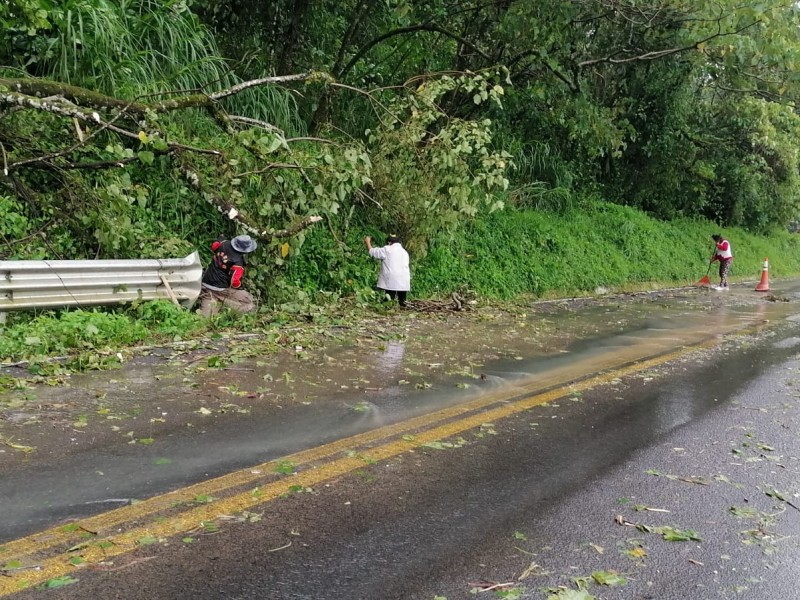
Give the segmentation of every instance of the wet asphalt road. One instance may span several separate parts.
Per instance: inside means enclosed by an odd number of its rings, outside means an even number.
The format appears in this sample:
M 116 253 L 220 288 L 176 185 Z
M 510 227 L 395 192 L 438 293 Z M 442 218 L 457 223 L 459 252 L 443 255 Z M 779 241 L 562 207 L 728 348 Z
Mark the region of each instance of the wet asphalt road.
M 542 598 L 577 587 L 575 578 L 589 578 L 593 572 L 617 572 L 628 581 L 620 587 L 584 583 L 592 597 L 612 599 L 689 599 L 746 598 L 760 600 L 800 598 L 797 590 L 800 523 L 800 507 L 800 325 L 789 319 L 748 338 L 735 337 L 718 347 L 633 377 L 629 377 L 486 426 L 446 449 L 424 448 L 335 479 L 315 489 L 290 495 L 259 509 L 257 521 L 224 524 L 219 531 L 194 534 L 190 543 L 175 539 L 142 548 L 105 572 L 77 570 L 78 584 L 45 593 L 47 597 L 149 598 L 392 599 L 474 598 L 472 591 L 503 584 L 476 597 Z M 694 531 L 701 541 L 665 541 L 654 528 L 661 526 Z M 42 592 L 27 592 L 18 597 L 38 597 Z
M 716 336 L 716 331 L 762 323 L 768 308 L 782 318 L 792 313 L 791 304 L 725 306 L 708 314 L 709 301 L 720 303 L 721 297 L 700 297 L 705 304 L 685 309 L 678 303 L 644 307 L 643 316 L 632 317 L 628 306 L 586 307 L 575 313 L 555 313 L 547 317 L 566 330 L 576 327 L 572 321 L 621 320 L 620 330 L 600 335 L 572 338 L 565 350 L 533 356 L 518 355 L 521 349 L 507 347 L 512 358 L 493 358 L 481 366 L 482 379 L 475 380 L 459 375 L 431 374 L 433 384 L 398 385 L 396 381 L 419 369 L 419 358 L 405 366 L 404 345 L 390 342 L 380 353 L 371 381 L 379 375 L 389 378 L 385 386 L 338 396 L 336 382 L 311 403 L 288 402 L 279 407 L 256 404 L 241 413 L 225 408 L 209 417 L 197 414 L 197 391 L 168 384 L 169 377 L 180 379 L 182 371 L 172 365 L 135 365 L 127 369 L 127 378 L 137 384 L 124 387 L 125 378 L 113 373 L 91 373 L 80 376 L 70 389 L 37 389 L 38 403 L 75 401 L 81 409 L 59 427 L 62 437 L 54 444 L 49 438 L 56 436 L 45 420 L 33 426 L 39 437 L 28 443 L 41 449 L 22 461 L 10 462 L 0 479 L 0 543 L 39 531 L 50 525 L 94 514 L 256 464 L 450 406 L 455 406 L 519 381 L 540 381 L 543 389 L 551 385 L 550 374 L 559 372 L 562 381 L 577 379 L 606 368 Z M 134 420 L 106 421 L 120 432 L 111 437 L 104 420 L 125 409 L 116 407 L 108 416 L 92 414 L 112 411 L 94 404 L 94 397 L 143 410 L 145 401 L 154 409 Z M 82 418 L 81 412 L 99 420 L 99 426 L 84 428 L 71 423 Z M 30 425 L 6 433 L 23 442 Z M 153 434 L 163 414 L 174 420 Z M 156 439 L 150 446 L 135 443 L 135 437 Z M 800 301 L 800 288 L 791 290 Z M 215 382 L 211 392 L 220 397 Z M 236 396 L 230 402 L 244 403 Z
M 797 506 L 800 489 L 800 400 L 799 327 L 787 323 L 778 332 L 712 352 L 701 361 L 688 360 L 508 419 L 460 448 L 417 452 L 383 464 L 375 464 L 311 492 L 299 493 L 270 504 L 258 522 L 227 525 L 217 533 L 139 550 L 126 569 L 105 573 L 83 573 L 75 586 L 47 592 L 47 597 L 286 599 L 472 599 L 471 589 L 505 582 L 523 598 L 545 598 L 560 585 L 575 589 L 574 579 L 600 571 L 616 571 L 628 580 L 622 588 L 587 584 L 595 599 L 691 599 L 744 598 L 760 600 L 797 599 L 800 511 L 765 493 L 775 491 Z M 665 541 L 656 533 L 637 530 L 632 524 L 692 529 L 703 541 Z M 477 597 L 500 597 L 489 591 Z M 645 506 L 670 513 L 640 509 Z

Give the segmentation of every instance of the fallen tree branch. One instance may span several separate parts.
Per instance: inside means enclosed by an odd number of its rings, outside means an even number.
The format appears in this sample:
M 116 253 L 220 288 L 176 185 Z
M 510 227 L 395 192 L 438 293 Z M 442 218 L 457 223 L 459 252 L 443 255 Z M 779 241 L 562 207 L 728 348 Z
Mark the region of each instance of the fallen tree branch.
M 301 81 L 333 82 L 333 78 L 324 72 L 308 72 L 299 74 L 268 77 L 245 81 L 225 89 L 214 92 L 190 94 L 178 97 L 147 102 L 123 100 L 77 86 L 45 79 L 23 78 L 0 78 L 0 104 L 4 95 L 19 95 L 39 100 L 46 96 L 57 96 L 77 105 L 104 111 L 118 109 L 135 117 L 142 117 L 149 111 L 159 113 L 195 107 L 199 108 L 210 107 L 220 100 L 237 94 L 252 88 L 270 85 L 276 85 Z M 171 93 L 164 91 L 164 96 Z
M 459 312 L 471 308 L 470 304 L 458 293 L 455 292 L 451 294 L 451 301 L 417 300 L 408 300 L 406 303 L 407 308 L 420 312 L 428 312 L 451 311 Z
M 259 233 L 259 237 L 269 237 L 283 239 L 291 237 L 298 234 L 301 231 L 309 227 L 313 224 L 322 220 L 322 216 L 308 216 L 297 223 L 287 228 L 279 230 L 265 230 Z
M 102 161 L 69 163 L 56 166 L 49 162 L 42 165 L 33 164 L 25 166 L 36 167 L 55 168 L 63 170 L 98 170 L 114 168 L 123 168 L 129 164 L 140 161 L 139 157 L 129 157 L 126 158 Z
M 262 230 L 250 224 L 237 207 L 212 193 L 202 182 L 197 172 L 189 165 L 179 159 L 178 164 L 179 171 L 191 186 L 201 194 L 204 199 L 226 217 L 235 222 L 243 229 L 253 236 L 262 239 L 270 239 L 274 238 L 281 239 L 291 237 L 323 219 L 319 216 L 308 216 L 297 223 L 287 228 L 279 230 Z
M 99 130 L 94 132 L 83 141 L 68 148 L 51 154 L 19 161 L 5 165 L 4 171 L 5 175 L 20 167 L 47 163 L 54 158 L 60 157 L 70 153 L 104 130 L 112 131 L 130 139 L 140 140 L 141 135 L 113 124 L 121 115 L 117 115 L 112 119 L 105 122 L 98 112 L 78 106 L 67 100 L 56 98 L 43 99 L 15 92 L 0 92 L 0 104 L 9 104 L 51 113 L 63 117 L 97 124 L 101 126 Z M 222 156 L 221 151 L 195 147 L 173 142 L 165 142 L 170 151 L 178 150 L 217 156 Z M 114 161 L 108 165 L 112 166 L 120 161 Z
M 93 107 L 100 110 L 118 109 L 139 115 L 143 115 L 148 108 L 147 104 L 127 100 L 123 100 L 84 88 L 60 82 L 45 79 L 27 78 L 0 78 L 0 90 L 6 87 L 10 91 L 27 96 L 32 96 L 40 99 L 46 97 L 60 97 L 82 106 Z
M 231 122 L 244 124 L 253 127 L 259 127 L 269 131 L 275 132 L 284 137 L 284 132 L 278 127 L 265 121 L 262 121 L 254 118 L 236 115 L 228 115 L 227 117 Z
M 251 175 L 256 175 L 265 173 L 275 169 L 304 169 L 301 165 L 294 163 L 270 163 L 263 168 L 256 170 L 237 173 L 234 177 L 239 178 Z
M 76 129 L 79 133 L 79 142 L 70 147 L 63 150 L 46 155 L 30 159 L 18 161 L 12 164 L 12 170 L 29 164 L 40 163 L 45 163 L 51 160 L 71 153 L 80 147 L 84 146 L 90 140 L 105 130 L 113 126 L 116 121 L 121 117 L 122 112 L 106 123 L 103 124 L 101 128 L 97 129 L 87 136 L 81 132 L 78 117 L 73 117 L 72 119 Z M 4 173 L 8 176 L 8 170 Z
M 102 120 L 100 115 L 97 111 L 81 107 L 71 103 L 65 102 L 60 98 L 40 98 L 35 96 L 12 91 L 0 91 L 0 104 L 11 106 L 18 106 L 52 113 L 69 118 L 75 118 L 84 121 L 102 124 Z

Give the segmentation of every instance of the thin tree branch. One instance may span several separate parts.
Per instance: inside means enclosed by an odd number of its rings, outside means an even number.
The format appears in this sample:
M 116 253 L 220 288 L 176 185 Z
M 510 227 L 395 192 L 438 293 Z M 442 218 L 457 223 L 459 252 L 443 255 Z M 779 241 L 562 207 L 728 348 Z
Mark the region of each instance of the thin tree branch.
M 260 127 L 269 131 L 275 132 L 283 136 L 285 132 L 276 126 L 265 121 L 243 116 L 233 115 L 228 115 L 228 119 L 233 122 L 256 127 Z
M 71 153 L 80 147 L 84 146 L 88 141 L 113 125 L 122 115 L 125 111 L 123 111 L 97 129 L 87 136 L 81 135 L 78 143 L 70 147 L 60 151 L 39 157 L 15 162 L 11 167 L 15 169 L 33 163 L 41 162 L 43 163 L 51 160 Z M 73 116 L 73 121 L 78 127 L 77 118 Z
M 488 61 L 492 61 L 491 57 L 472 43 L 461 36 L 434 24 L 420 24 L 416 25 L 395 29 L 375 38 L 359 49 L 346 65 L 340 71 L 339 78 L 344 79 L 345 75 L 350 71 L 361 58 L 375 46 L 390 38 L 411 33 L 422 31 L 439 33 L 459 42 Z
M 2 151 L 3 167 L 3 173 L 6 178 L 9 174 L 9 169 L 6 151 L 4 145 L 0 141 L 0 151 Z
M 189 99 L 206 97 L 210 101 L 217 101 L 223 98 L 235 95 L 247 89 L 267 85 L 271 85 L 301 81 L 316 81 L 328 83 L 334 79 L 331 76 L 322 72 L 310 72 L 299 74 L 269 77 L 246 81 L 221 91 L 212 93 L 205 95 L 192 96 L 175 100 L 179 105 Z M 178 106 L 174 108 L 181 108 L 184 106 Z
M 313 224 L 323 220 L 322 216 L 308 216 L 295 224 L 287 228 L 279 230 L 270 229 L 262 231 L 259 235 L 263 237 L 283 239 L 296 235 Z
M 328 139 L 316 137 L 305 136 L 305 137 L 286 138 L 285 141 L 287 143 L 291 142 L 308 141 L 312 141 L 331 145 L 340 146 L 338 143 Z
M 301 169 L 305 168 L 296 163 L 270 163 L 261 169 L 234 174 L 234 178 L 241 178 L 246 176 L 262 174 L 277 169 Z M 310 168 L 316 168 L 315 166 Z
M 618 52 L 607 57 L 582 61 L 577 63 L 577 68 L 583 68 L 600 63 L 621 64 L 639 61 L 648 61 L 657 59 L 691 50 L 696 50 L 703 44 L 714 39 L 738 34 L 747 29 L 761 23 L 760 19 L 753 22 L 734 31 L 723 33 L 721 31 L 696 41 L 689 45 L 680 47 L 649 52 L 638 56 L 630 57 L 623 59 L 616 59 L 612 57 L 618 54 Z
M 112 160 L 89 162 L 81 162 L 56 165 L 48 162 L 43 162 L 43 165 L 35 164 L 25 165 L 33 168 L 39 168 L 43 166 L 46 168 L 56 168 L 60 170 L 98 170 L 116 167 L 123 168 L 129 164 L 139 161 L 139 157 L 127 157 L 127 158 Z
M 343 73 L 340 69 L 342 63 L 347 49 L 357 28 L 360 24 L 363 17 L 375 4 L 375 0 L 364 0 L 363 5 L 361 0 L 356 5 L 357 13 L 351 21 L 349 26 L 343 37 L 337 53 L 336 59 L 332 68 L 332 73 L 340 79 Z

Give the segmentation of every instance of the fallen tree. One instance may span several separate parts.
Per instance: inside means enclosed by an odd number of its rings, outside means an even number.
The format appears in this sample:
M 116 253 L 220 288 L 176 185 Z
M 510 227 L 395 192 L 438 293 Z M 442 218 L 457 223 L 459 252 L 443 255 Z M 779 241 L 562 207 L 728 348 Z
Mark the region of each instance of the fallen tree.
M 72 85 L 29 78 L 0 79 L 0 122 L 14 112 L 29 110 L 52 114 L 63 119 L 62 130 L 70 119 L 74 125 L 75 141 L 62 134 L 64 147 L 48 152 L 35 146 L 27 147 L 19 143 L 12 133 L 0 131 L 4 182 L 19 192 L 21 181 L 13 176 L 16 172 L 34 169 L 51 171 L 124 169 L 135 163 L 151 164 L 156 155 L 168 157 L 189 184 L 194 189 L 221 214 L 251 234 L 262 239 L 292 237 L 323 218 L 317 215 L 306 216 L 289 226 L 280 228 L 262 228 L 239 206 L 209 191 L 198 172 L 190 166 L 184 155 L 195 154 L 216 157 L 221 165 L 226 162 L 225 152 L 215 148 L 192 146 L 170 140 L 153 116 L 159 113 L 197 108 L 207 109 L 230 133 L 235 133 L 235 127 L 242 123 L 249 127 L 255 125 L 273 133 L 279 145 L 288 151 L 290 142 L 276 126 L 267 123 L 224 113 L 218 104 L 220 100 L 254 87 L 302 81 L 331 81 L 322 73 L 307 73 L 291 76 L 273 77 L 243 82 L 218 92 L 189 94 L 147 103 L 123 100 Z M 138 146 L 152 150 L 141 150 L 134 155 L 95 161 L 81 160 L 89 147 L 104 144 L 114 135 L 137 142 Z M 277 165 L 272 161 L 272 168 L 303 168 L 298 162 Z M 97 127 L 90 133 L 84 130 L 88 125 Z

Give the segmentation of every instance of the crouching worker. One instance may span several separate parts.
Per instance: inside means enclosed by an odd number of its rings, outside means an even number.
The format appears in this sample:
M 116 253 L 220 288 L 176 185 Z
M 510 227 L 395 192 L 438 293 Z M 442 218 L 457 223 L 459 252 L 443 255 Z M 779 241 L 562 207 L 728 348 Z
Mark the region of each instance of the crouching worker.
M 256 250 L 258 244 L 248 235 L 235 236 L 231 241 L 225 240 L 214 242 L 211 247 L 214 253 L 212 260 L 203 275 L 198 312 L 207 318 L 217 314 L 223 308 L 228 308 L 240 313 L 246 313 L 254 311 L 256 307 L 252 295 L 241 288 L 246 265 L 246 256 Z
M 388 295 L 393 301 L 396 297 L 401 307 L 405 307 L 407 294 L 410 289 L 411 278 L 408 253 L 402 246 L 398 237 L 394 235 L 389 235 L 386 246 L 379 248 L 373 247 L 371 237 L 367 236 L 364 240 L 370 256 L 375 259 L 382 261 L 377 285 L 377 289 Z

